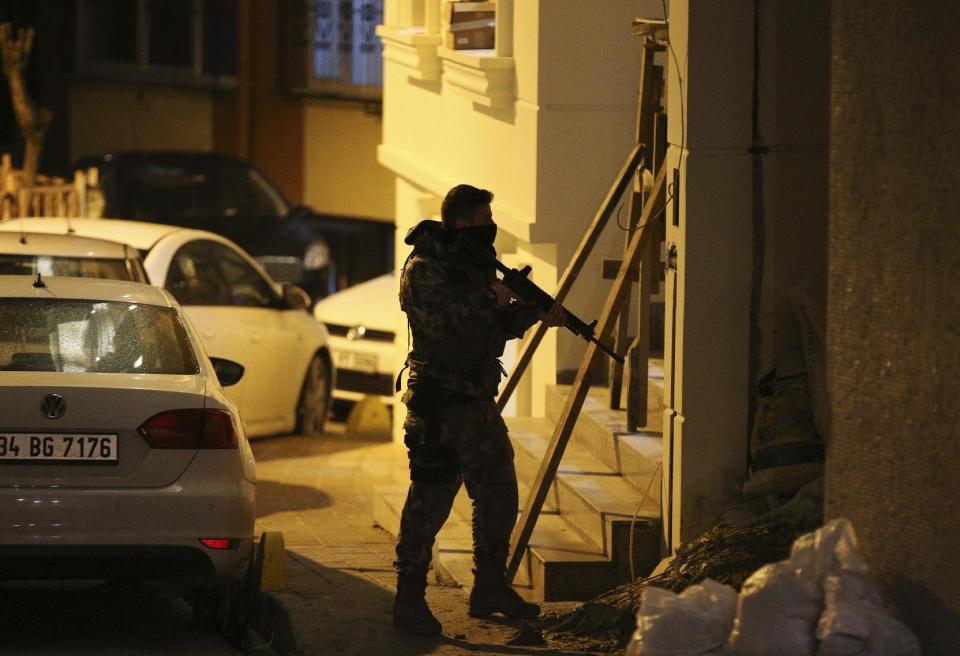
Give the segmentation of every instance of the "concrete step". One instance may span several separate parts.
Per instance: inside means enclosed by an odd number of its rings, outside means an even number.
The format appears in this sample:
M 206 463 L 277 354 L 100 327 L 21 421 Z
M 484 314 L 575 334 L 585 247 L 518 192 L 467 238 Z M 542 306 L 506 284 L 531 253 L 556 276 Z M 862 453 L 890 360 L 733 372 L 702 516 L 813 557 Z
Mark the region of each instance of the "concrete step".
M 612 526 L 611 543 L 618 558 L 612 559 L 558 514 L 541 513 L 528 546 L 525 559 L 515 578 L 514 586 L 526 599 L 555 601 L 588 599 L 629 580 L 629 562 L 627 558 L 629 539 L 629 521 L 615 521 Z M 473 584 L 472 561 L 472 536 L 468 514 L 462 514 L 463 504 L 460 495 L 450 517 L 439 534 L 434 550 L 434 569 L 440 582 L 462 585 L 467 593 Z M 407 488 L 397 485 L 385 485 L 375 488 L 374 519 L 384 529 L 395 535 L 399 532 L 400 516 Z M 635 525 L 635 546 L 634 561 L 637 574 L 647 574 L 659 560 L 659 523 L 642 517 Z
M 606 389 L 591 389 L 535 528 L 515 585 L 522 595 L 533 600 L 584 600 L 629 580 L 631 557 L 638 575 L 646 575 L 660 559 L 660 485 L 661 437 L 653 426 L 659 426 L 662 385 L 654 376 L 651 383 L 651 429 L 640 433 L 625 433 L 625 411 L 609 411 Z M 529 496 L 570 386 L 552 386 L 548 391 L 548 418 L 507 418 L 514 449 L 521 509 Z M 455 499 L 451 515 L 439 535 L 434 550 L 434 569 L 441 581 L 472 587 L 472 537 L 470 527 L 472 503 L 463 487 Z M 406 491 L 404 486 L 378 486 L 374 507 L 375 521 L 396 536 Z M 631 528 L 634 533 L 631 553 Z
M 660 513 L 659 486 L 651 484 L 646 495 L 608 467 L 582 446 L 570 442 L 567 447 L 547 499 L 564 520 L 599 548 L 601 552 L 611 558 L 614 553 L 612 547 L 612 525 L 615 520 L 630 520 L 635 514 L 644 520 L 657 521 Z M 526 418 L 509 418 L 508 423 L 513 441 L 518 478 L 528 487 L 533 484 L 546 453 L 554 426 L 546 419 Z M 521 496 L 522 507 L 527 496 Z
M 647 427 L 637 432 L 626 433 L 626 414 L 624 410 L 610 410 L 607 388 L 591 388 L 575 425 L 568 449 L 582 447 L 613 472 L 619 475 L 642 492 L 649 488 L 649 496 L 659 504 L 662 454 L 662 434 L 660 428 L 662 420 L 662 378 L 655 378 L 656 371 L 652 362 L 650 384 L 651 400 Z M 548 386 L 546 402 L 546 418 L 555 427 L 570 391 L 570 386 Z

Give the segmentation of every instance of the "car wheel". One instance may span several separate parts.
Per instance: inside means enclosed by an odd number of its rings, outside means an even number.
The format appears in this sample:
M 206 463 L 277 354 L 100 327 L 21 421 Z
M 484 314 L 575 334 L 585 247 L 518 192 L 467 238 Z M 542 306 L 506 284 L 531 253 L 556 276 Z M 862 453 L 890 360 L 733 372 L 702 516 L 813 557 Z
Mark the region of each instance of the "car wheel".
M 330 384 L 330 369 L 325 358 L 320 354 L 316 354 L 307 369 L 297 409 L 297 432 L 302 435 L 315 436 L 323 433 L 331 395 Z
M 193 611 L 194 621 L 201 626 L 216 631 L 234 643 L 239 644 L 244 637 L 247 614 L 247 598 L 243 585 L 233 582 L 199 590 L 190 600 Z

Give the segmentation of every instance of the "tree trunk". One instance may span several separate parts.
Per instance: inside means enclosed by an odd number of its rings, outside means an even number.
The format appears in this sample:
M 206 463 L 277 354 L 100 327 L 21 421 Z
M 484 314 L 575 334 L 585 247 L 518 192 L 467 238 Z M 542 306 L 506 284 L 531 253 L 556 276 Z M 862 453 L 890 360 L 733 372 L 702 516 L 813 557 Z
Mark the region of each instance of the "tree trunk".
M 0 25 L 0 51 L 4 73 L 8 80 L 14 112 L 25 143 L 22 179 L 22 186 L 28 187 L 33 185 L 39 166 L 39 159 L 45 135 L 53 116 L 49 110 L 35 106 L 26 89 L 23 76 L 31 52 L 34 32 L 32 28 L 18 30 L 16 38 L 11 38 L 12 28 L 9 23 Z

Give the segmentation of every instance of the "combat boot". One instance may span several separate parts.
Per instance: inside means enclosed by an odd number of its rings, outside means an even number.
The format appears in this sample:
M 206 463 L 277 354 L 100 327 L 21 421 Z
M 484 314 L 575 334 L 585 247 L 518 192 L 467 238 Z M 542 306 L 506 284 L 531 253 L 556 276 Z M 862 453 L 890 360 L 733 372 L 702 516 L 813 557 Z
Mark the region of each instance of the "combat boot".
M 393 611 L 393 625 L 396 630 L 423 636 L 437 636 L 442 634 L 442 625 L 431 612 L 425 600 L 425 594 L 426 582 L 425 577 L 409 577 L 399 576 Z
M 499 571 L 492 572 L 475 572 L 475 582 L 469 598 L 469 616 L 479 618 L 484 618 L 498 612 L 509 619 L 531 619 L 537 617 L 540 612 L 540 607 L 536 604 L 525 601 L 506 581 L 504 573 Z

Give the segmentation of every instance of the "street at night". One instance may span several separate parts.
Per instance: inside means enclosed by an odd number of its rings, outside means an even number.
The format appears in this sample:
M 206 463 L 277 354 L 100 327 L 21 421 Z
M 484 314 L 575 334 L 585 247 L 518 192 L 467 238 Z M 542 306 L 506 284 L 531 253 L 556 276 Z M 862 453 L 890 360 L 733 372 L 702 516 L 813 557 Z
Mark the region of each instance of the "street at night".
M 164 656 L 168 655 L 201 656 L 231 656 L 245 653 L 232 645 L 218 633 L 204 629 L 193 622 L 191 608 L 181 599 L 160 597 L 150 592 L 135 589 L 125 590 L 76 585 L 64 588 L 60 586 L 3 588 L 0 609 L 3 619 L 3 633 L 0 639 L 0 653 L 9 655 L 32 654 L 39 656 Z
M 960 218 L 960 0 L 0 0 L 0 654 L 58 656 L 594 655 L 645 656 L 954 656 L 960 653 Z

